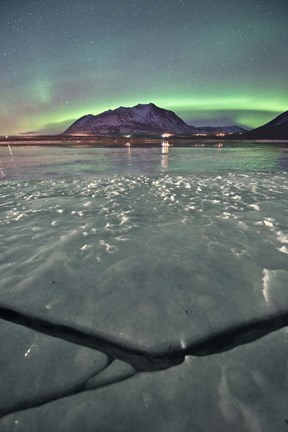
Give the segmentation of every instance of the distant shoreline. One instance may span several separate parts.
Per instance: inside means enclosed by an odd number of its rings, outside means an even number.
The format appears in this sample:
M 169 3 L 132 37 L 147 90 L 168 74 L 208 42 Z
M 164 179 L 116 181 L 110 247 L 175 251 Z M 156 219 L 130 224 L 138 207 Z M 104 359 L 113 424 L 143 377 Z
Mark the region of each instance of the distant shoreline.
M 171 137 L 167 138 L 143 137 L 137 137 L 131 138 L 110 136 L 86 137 L 64 136 L 66 137 L 52 136 L 44 136 L 26 137 L 19 136 L 6 138 L 0 137 L 0 147 L 11 146 L 40 146 L 75 147 L 122 147 L 129 142 L 131 146 L 160 146 L 163 141 L 168 142 L 170 145 L 178 147 L 190 147 L 210 145 L 214 145 L 220 142 L 230 144 L 236 144 L 259 143 L 263 144 L 280 143 L 288 143 L 288 140 L 258 139 L 242 139 L 238 136 L 212 137 L 199 138 L 201 137 Z

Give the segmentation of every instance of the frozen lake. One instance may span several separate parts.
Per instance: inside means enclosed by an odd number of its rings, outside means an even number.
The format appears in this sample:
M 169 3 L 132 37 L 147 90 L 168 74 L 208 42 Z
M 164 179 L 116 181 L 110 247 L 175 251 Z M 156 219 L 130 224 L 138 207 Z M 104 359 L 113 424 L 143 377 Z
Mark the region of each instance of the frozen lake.
M 0 269 L 0 338 L 3 351 L 0 357 L 0 380 L 3 392 L 0 397 L 1 431 L 140 431 L 209 431 L 212 423 L 214 431 L 286 431 L 288 422 L 287 406 L 288 298 L 288 144 L 253 144 L 231 145 L 224 143 L 224 147 L 125 147 L 121 148 L 27 147 L 0 147 Z

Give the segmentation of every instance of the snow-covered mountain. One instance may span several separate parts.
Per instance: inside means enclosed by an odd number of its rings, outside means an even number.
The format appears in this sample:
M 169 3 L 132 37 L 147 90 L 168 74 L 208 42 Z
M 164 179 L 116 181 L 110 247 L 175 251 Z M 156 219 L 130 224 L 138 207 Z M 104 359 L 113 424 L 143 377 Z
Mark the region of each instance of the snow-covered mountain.
M 278 139 L 283 140 L 288 139 L 288 110 L 271 121 L 264 125 L 246 133 L 243 136 L 243 138 L 248 139 L 273 139 L 277 140 Z
M 158 107 L 152 103 L 147 104 L 139 104 L 131 108 L 121 107 L 114 110 L 109 110 L 95 116 L 90 114 L 80 118 L 71 125 L 64 133 L 70 135 L 104 135 L 143 134 L 148 135 L 155 134 L 159 135 L 166 133 L 181 135 L 190 135 L 196 132 L 197 128 L 186 123 L 172 111 L 163 109 Z

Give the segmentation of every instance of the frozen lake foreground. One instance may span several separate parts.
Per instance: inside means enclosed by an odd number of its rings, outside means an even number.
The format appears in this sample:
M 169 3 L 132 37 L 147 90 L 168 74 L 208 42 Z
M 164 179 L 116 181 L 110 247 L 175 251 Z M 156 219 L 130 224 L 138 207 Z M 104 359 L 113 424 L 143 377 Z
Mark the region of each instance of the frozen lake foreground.
M 271 146 L 242 148 L 169 149 L 169 153 L 161 154 L 161 149 L 95 149 L 15 148 L 12 155 L 1 148 L 0 221 L 1 248 L 0 313 L 1 354 L 0 359 L 0 431 L 88 431 L 244 431 L 288 431 L 287 395 L 288 391 L 288 200 L 287 152 L 285 148 Z

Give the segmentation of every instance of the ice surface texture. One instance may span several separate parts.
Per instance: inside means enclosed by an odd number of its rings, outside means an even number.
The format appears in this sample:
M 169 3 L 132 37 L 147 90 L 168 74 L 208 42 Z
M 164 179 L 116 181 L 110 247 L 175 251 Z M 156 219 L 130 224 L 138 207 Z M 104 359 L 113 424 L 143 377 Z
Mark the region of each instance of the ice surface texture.
M 1 346 L 0 367 L 1 396 L 0 401 L 0 415 L 2 416 L 8 413 L 57 399 L 83 390 L 86 382 L 99 373 L 109 365 L 109 359 L 105 354 L 52 337 L 46 336 L 38 332 L 30 330 L 22 326 L 13 324 L 0 320 L 0 342 Z
M 213 334 L 285 313 L 288 303 L 287 232 L 287 175 L 252 174 L 229 174 L 222 176 L 206 176 L 123 177 L 100 179 L 56 180 L 37 181 L 27 184 L 8 183 L 3 189 L 10 198 L 3 198 L 1 215 L 3 252 L 1 257 L 2 269 L 0 305 L 4 308 L 52 323 L 56 326 L 63 325 L 99 338 L 157 355 L 197 343 Z
M 287 390 L 287 333 L 282 327 L 288 326 L 288 197 L 286 172 L 246 172 L 237 172 L 185 174 L 94 176 L 26 180 L 14 178 L 1 183 L 0 212 L 1 248 L 0 315 L 1 363 L 0 430 L 7 431 L 40 431 L 151 430 L 197 430 L 236 431 L 286 430 L 285 394 Z
M 3 418 L 0 422 L 1 431 L 6 432 L 19 431 L 23 432 L 50 431 L 68 432 L 77 430 L 86 431 L 134 431 L 146 432 L 154 430 L 161 432 L 180 430 L 184 432 L 197 431 L 227 431 L 236 430 L 240 432 L 273 431 L 285 432 L 287 428 L 287 393 L 288 389 L 287 376 L 288 334 L 286 328 L 255 342 L 221 354 L 199 358 L 190 356 L 181 365 L 164 371 L 140 373 L 126 380 L 94 390 L 84 391 L 79 394 L 57 400 L 39 407 L 17 412 Z

